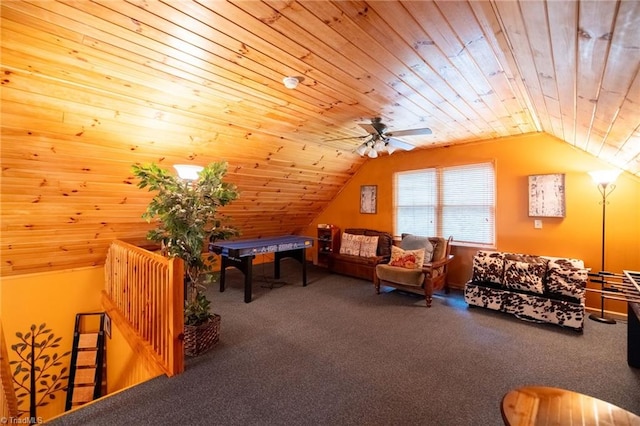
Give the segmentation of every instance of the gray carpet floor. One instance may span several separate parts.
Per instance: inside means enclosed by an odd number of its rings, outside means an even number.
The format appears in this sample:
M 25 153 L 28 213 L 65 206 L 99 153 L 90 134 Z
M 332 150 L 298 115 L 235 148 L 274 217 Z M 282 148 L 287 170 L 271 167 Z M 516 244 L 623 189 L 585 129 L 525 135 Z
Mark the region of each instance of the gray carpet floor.
M 216 312 L 222 315 L 221 342 L 205 355 L 188 359 L 186 373 L 173 378 L 161 377 L 79 409 L 50 423 L 59 425 L 168 424 L 229 425 L 501 425 L 500 402 L 505 393 L 519 386 L 538 385 L 564 388 L 597 397 L 640 415 L 640 369 L 629 368 L 626 361 L 626 323 L 610 325 L 587 320 L 582 334 L 556 326 L 526 322 L 509 315 L 465 305 L 461 292 L 437 295 L 431 309 L 426 308 L 422 297 L 392 290 L 377 296 L 370 282 L 327 273 L 324 269 L 309 266 L 308 286 L 301 286 L 300 265 L 289 259 L 283 262 L 283 275 L 271 290 L 272 264 L 254 266 L 254 298 L 248 305 L 243 302 L 243 276 L 234 269 L 228 271 L 226 292 L 220 293 L 216 285 L 208 290 Z

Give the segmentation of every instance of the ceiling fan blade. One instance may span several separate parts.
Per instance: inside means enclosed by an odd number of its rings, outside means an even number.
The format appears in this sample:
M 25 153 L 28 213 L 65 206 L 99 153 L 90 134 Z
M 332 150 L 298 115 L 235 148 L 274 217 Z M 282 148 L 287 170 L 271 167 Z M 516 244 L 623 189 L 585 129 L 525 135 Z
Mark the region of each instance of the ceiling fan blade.
M 411 144 L 398 139 L 392 138 L 386 138 L 385 141 L 390 145 L 396 148 L 402 149 L 405 150 L 411 150 L 415 148 L 415 146 Z
M 428 135 L 432 134 L 432 133 L 431 129 L 427 128 L 420 128 L 418 129 L 412 129 L 396 131 L 386 133 L 385 136 L 394 137 L 398 137 L 416 135 Z
M 378 130 L 371 124 L 367 123 L 359 123 L 358 125 L 364 129 L 366 131 L 371 134 L 378 134 Z
M 370 137 L 370 135 L 364 135 L 362 136 L 356 136 L 340 138 L 323 140 L 326 142 L 333 141 L 337 141 L 355 139 L 364 139 Z

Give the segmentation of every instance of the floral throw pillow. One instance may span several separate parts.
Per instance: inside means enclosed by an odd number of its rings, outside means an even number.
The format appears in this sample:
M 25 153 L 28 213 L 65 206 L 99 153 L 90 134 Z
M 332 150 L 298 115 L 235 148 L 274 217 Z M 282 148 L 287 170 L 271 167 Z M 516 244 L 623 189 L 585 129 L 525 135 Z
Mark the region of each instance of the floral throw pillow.
M 401 267 L 409 269 L 416 269 L 422 267 L 424 261 L 425 253 L 425 249 L 407 250 L 403 250 L 396 246 L 391 246 L 391 258 L 389 264 L 390 266 L 394 266 Z
M 359 256 L 361 243 L 364 237 L 363 235 L 358 235 L 343 233 L 341 239 L 340 254 L 346 254 L 350 255 Z

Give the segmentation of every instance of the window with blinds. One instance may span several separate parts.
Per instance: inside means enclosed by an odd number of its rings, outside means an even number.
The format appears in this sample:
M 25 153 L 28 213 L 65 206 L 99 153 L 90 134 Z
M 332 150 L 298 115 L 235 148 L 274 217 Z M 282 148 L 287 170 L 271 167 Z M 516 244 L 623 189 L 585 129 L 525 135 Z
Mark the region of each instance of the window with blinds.
M 394 194 L 395 234 L 410 233 L 418 235 L 447 237 L 451 234 L 456 242 L 470 245 L 491 246 L 495 245 L 495 179 L 493 163 L 479 163 L 467 165 L 419 170 L 394 174 Z

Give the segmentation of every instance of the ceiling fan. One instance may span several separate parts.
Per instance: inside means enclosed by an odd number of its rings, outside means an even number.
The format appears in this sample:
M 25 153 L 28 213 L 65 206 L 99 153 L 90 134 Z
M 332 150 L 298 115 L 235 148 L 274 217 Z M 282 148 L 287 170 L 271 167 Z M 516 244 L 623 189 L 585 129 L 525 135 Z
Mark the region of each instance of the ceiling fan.
M 366 155 L 371 158 L 377 158 L 379 154 L 386 152 L 391 154 L 398 149 L 405 150 L 412 150 L 415 146 L 398 138 L 398 137 L 420 135 L 428 135 L 432 134 L 431 128 L 423 128 L 393 131 L 387 131 L 387 126 L 382 122 L 380 117 L 371 118 L 371 123 L 360 123 L 358 124 L 370 134 L 367 135 L 348 138 L 343 139 L 365 139 L 362 143 L 355 151 L 362 156 Z

